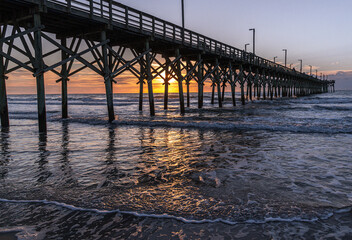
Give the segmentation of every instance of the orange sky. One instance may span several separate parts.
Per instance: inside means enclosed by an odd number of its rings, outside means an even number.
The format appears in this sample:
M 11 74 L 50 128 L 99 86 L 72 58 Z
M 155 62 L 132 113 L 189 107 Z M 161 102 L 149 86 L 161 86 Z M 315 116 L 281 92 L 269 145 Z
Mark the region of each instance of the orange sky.
M 105 93 L 104 81 L 102 77 L 90 70 L 84 70 L 71 77 L 68 86 L 68 94 L 82 94 L 101 93 Z M 24 70 L 20 70 L 8 75 L 9 79 L 6 81 L 8 94 L 36 94 L 36 80 L 32 75 L 32 74 Z M 124 73 L 116 78 L 117 84 L 114 84 L 114 93 L 139 93 L 139 85 L 136 84 L 138 80 L 133 74 Z M 55 83 L 58 78 L 55 74 L 49 72 L 44 74 L 45 84 L 45 90 L 46 94 L 61 94 L 61 83 Z M 158 77 L 153 80 L 153 89 L 154 93 L 163 93 L 164 89 L 163 80 Z M 170 80 L 169 92 L 178 92 L 178 85 L 175 79 Z M 197 92 L 197 85 L 195 81 L 191 81 L 190 88 L 191 92 Z M 211 91 L 210 82 L 208 79 L 205 86 L 205 91 Z M 145 83 L 144 88 L 144 92 L 147 93 L 147 86 Z M 186 87 L 184 84 L 184 90 L 186 93 Z

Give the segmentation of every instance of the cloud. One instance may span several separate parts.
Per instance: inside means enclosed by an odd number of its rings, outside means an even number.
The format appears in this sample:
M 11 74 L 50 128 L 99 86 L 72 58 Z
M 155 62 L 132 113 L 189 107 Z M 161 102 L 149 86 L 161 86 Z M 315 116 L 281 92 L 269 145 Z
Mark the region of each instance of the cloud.
M 352 90 L 352 71 L 339 71 L 335 74 L 329 75 L 329 79 L 337 80 L 335 85 L 336 89 L 341 90 Z

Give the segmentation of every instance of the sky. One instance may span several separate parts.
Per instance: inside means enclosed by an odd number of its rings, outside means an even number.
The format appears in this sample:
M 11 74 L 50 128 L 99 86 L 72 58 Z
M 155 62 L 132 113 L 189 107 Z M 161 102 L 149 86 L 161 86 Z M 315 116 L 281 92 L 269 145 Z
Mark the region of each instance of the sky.
M 277 55 L 276 62 L 284 63 L 284 48 L 288 50 L 288 63 L 299 69 L 299 59 L 303 60 L 303 71 L 309 72 L 309 65 L 313 65 L 313 73 L 317 69 L 319 73 L 329 75 L 329 79 L 336 79 L 336 89 L 352 89 L 352 16 L 351 12 L 352 6 L 352 1 L 348 0 L 245 0 L 185 0 L 185 27 L 193 31 L 244 50 L 244 44 L 249 43 L 248 50 L 252 51 L 252 33 L 249 29 L 256 28 L 256 55 L 272 60 Z M 181 0 L 118 0 L 118 2 L 151 14 L 181 26 Z M 87 93 L 93 91 L 104 92 L 103 80 L 89 72 L 84 72 L 72 78 L 69 84 L 69 93 Z M 11 75 L 8 84 L 8 93 L 35 93 L 35 79 L 29 75 L 21 72 Z M 125 76 L 120 85 L 115 86 L 115 92 L 138 92 L 137 81 L 129 76 Z M 60 84 L 55 83 L 55 77 L 47 73 L 46 78 L 46 88 L 48 93 L 60 93 Z M 161 81 L 156 81 L 156 91 L 162 91 Z M 25 88 L 18 86 L 26 83 Z M 174 82 L 172 88 L 176 89 Z

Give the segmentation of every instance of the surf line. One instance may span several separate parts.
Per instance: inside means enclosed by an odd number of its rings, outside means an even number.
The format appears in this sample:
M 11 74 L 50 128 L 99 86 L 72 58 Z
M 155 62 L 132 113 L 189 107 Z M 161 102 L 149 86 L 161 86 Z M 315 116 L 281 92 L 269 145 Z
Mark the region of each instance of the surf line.
M 83 208 L 55 201 L 41 200 L 17 200 L 1 199 L 0 197 L 0 203 L 28 204 L 36 204 L 53 205 L 59 207 L 68 209 L 74 211 L 89 212 L 99 214 L 104 214 L 117 213 L 121 214 L 130 215 L 141 218 L 146 218 L 165 219 L 176 220 L 184 223 L 193 224 L 219 223 L 230 225 L 247 224 L 263 224 L 271 222 L 315 222 L 321 219 L 327 219 L 334 215 L 334 213 L 331 213 L 326 216 L 322 218 L 316 217 L 311 219 L 307 219 L 296 217 L 289 218 L 271 217 L 266 218 L 262 220 L 257 220 L 251 219 L 244 221 L 239 222 L 218 218 L 213 220 L 211 219 L 203 219 L 199 220 L 193 219 L 187 219 L 183 217 L 166 214 L 156 214 L 140 213 L 131 211 L 115 210 L 100 210 L 92 208 Z M 342 212 L 347 212 L 351 210 L 351 208 L 346 208 L 348 209 Z M 334 212 L 338 213 L 342 211 L 340 209 Z

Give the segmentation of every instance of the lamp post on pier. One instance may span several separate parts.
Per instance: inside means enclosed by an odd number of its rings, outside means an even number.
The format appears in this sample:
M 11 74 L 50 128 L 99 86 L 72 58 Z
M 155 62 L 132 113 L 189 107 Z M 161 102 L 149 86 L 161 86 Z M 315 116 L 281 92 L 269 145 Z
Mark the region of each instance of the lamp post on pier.
M 301 59 L 297 60 L 300 61 L 300 73 L 302 73 L 302 69 L 303 65 L 302 62 L 303 64 L 303 60 Z
M 310 76 L 312 76 L 312 65 L 308 65 L 310 66 Z
M 318 78 L 318 70 L 316 68 L 316 78 Z
M 276 63 L 276 60 L 277 56 L 275 56 L 274 59 L 274 63 Z
M 287 67 L 287 49 L 283 49 L 283 50 L 285 53 L 285 67 Z
M 182 25 L 183 31 L 185 26 L 184 15 L 184 0 L 181 0 L 182 10 Z
M 246 44 L 245 45 L 245 52 L 247 52 L 247 46 L 251 44 L 248 43 Z
M 250 30 L 249 28 L 249 31 L 253 31 L 253 55 L 255 55 L 255 28 L 251 28 Z

